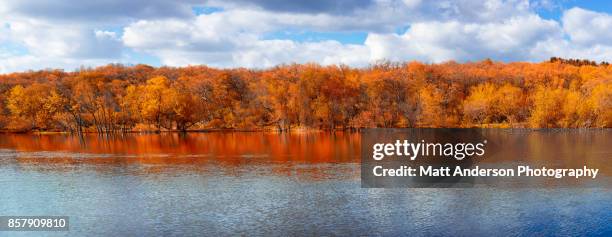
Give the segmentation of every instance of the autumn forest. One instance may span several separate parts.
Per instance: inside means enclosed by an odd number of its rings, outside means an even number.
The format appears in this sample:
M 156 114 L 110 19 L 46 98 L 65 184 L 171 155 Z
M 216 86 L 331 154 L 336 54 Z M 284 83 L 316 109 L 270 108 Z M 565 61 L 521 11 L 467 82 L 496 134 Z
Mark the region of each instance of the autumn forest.
M 488 60 L 466 63 L 449 62 L 436 64 L 426 64 L 418 62 L 398 63 L 381 62 L 365 68 L 353 68 L 346 66 L 322 66 L 314 64 L 294 64 L 259 70 L 249 69 L 217 69 L 204 66 L 172 67 L 153 67 L 145 65 L 128 66 L 113 64 L 95 68 L 82 68 L 73 72 L 58 70 L 33 71 L 0 75 L 0 130 L 13 132 L 44 131 L 86 132 L 177 131 L 219 129 L 258 130 L 327 129 L 350 129 L 370 127 L 452 127 L 593 128 L 612 127 L 612 64 L 553 58 L 549 61 L 538 63 L 517 62 L 505 63 Z

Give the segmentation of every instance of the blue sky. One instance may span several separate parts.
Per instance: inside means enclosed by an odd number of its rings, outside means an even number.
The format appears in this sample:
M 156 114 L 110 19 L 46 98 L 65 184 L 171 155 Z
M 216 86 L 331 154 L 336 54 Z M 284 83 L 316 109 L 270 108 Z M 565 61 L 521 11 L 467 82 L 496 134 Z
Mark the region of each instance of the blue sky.
M 180 66 L 202 64 L 218 67 L 238 67 L 263 68 L 285 63 L 348 64 L 354 66 L 365 66 L 380 60 L 438 62 L 453 60 L 463 62 L 489 58 L 502 61 L 542 61 L 554 56 L 612 61 L 612 4 L 608 1 L 530 0 L 462 0 L 452 1 L 398 0 L 320 0 L 298 1 L 266 0 L 214 0 L 210 1 L 182 0 L 175 1 L 157 0 L 104 0 L 98 1 L 52 0 L 43 2 L 31 0 L 9 1 L 1 0 L 0 9 L 0 73 L 32 69 L 59 68 L 71 70 L 84 66 L 95 66 L 113 63 Z

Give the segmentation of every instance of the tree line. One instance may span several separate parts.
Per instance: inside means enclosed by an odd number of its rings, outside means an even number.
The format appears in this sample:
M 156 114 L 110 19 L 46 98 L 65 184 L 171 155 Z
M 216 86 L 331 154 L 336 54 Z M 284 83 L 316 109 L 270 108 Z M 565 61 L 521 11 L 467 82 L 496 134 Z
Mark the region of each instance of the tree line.
M 73 72 L 58 70 L 32 71 L 0 75 L 0 128 L 5 131 L 33 131 L 112 132 L 217 129 L 238 129 L 253 130 L 264 129 L 289 130 L 298 128 L 315 129 L 349 129 L 371 127 L 500 127 L 561 128 L 612 127 L 612 66 L 608 64 L 579 63 L 575 60 L 556 59 L 540 63 L 517 62 L 505 63 L 488 60 L 465 63 L 448 62 L 436 64 L 427 64 L 415 61 L 403 63 L 381 62 L 365 68 L 354 68 L 342 65 L 292 64 L 266 69 L 218 69 L 205 66 L 172 67 L 130 66 L 115 64 L 93 68 L 82 68 Z

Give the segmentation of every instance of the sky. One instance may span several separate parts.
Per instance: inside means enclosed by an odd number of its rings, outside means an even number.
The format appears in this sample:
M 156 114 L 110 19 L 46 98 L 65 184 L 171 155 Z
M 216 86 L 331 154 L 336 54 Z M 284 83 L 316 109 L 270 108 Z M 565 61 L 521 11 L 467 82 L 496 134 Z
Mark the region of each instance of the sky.
M 539 62 L 551 57 L 582 58 L 600 61 L 612 61 L 612 1 L 536 0 L 460 0 L 456 1 L 396 0 L 213 0 L 207 1 L 185 0 L 104 0 L 94 1 L 72 0 L 22 0 L 18 1 L 0 0 L 0 73 L 56 68 L 71 70 L 114 63 L 177 66 L 204 64 L 215 67 L 228 68 L 236 67 L 265 68 L 280 64 L 313 62 L 321 64 L 344 64 L 357 67 L 363 67 L 382 60 L 407 61 L 418 60 L 429 64 L 453 60 L 460 62 L 475 61 L 487 58 L 503 62 L 522 61 Z

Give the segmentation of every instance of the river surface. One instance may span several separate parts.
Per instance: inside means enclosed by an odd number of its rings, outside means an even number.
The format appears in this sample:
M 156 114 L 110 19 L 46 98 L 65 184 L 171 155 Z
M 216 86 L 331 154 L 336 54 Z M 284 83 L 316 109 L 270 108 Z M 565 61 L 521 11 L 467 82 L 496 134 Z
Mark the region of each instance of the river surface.
M 213 132 L 205 133 L 130 134 L 109 137 L 89 134 L 82 137 L 66 135 L 0 134 L 0 215 L 54 215 L 70 217 L 70 232 L 0 232 L 0 236 L 62 236 L 66 235 L 87 236 L 222 236 L 251 235 L 278 236 L 352 236 L 371 235 L 394 236 L 400 235 L 423 236 L 520 236 L 529 235 L 612 236 L 612 192 L 608 187 L 528 188 L 448 188 L 398 189 L 360 188 L 360 133 L 307 132 L 290 134 Z M 512 149 L 536 155 L 548 148 L 600 166 L 610 167 L 612 156 L 612 133 L 608 131 L 583 131 L 508 135 L 503 136 L 531 136 L 528 143 Z M 543 142 L 543 136 L 554 136 Z

